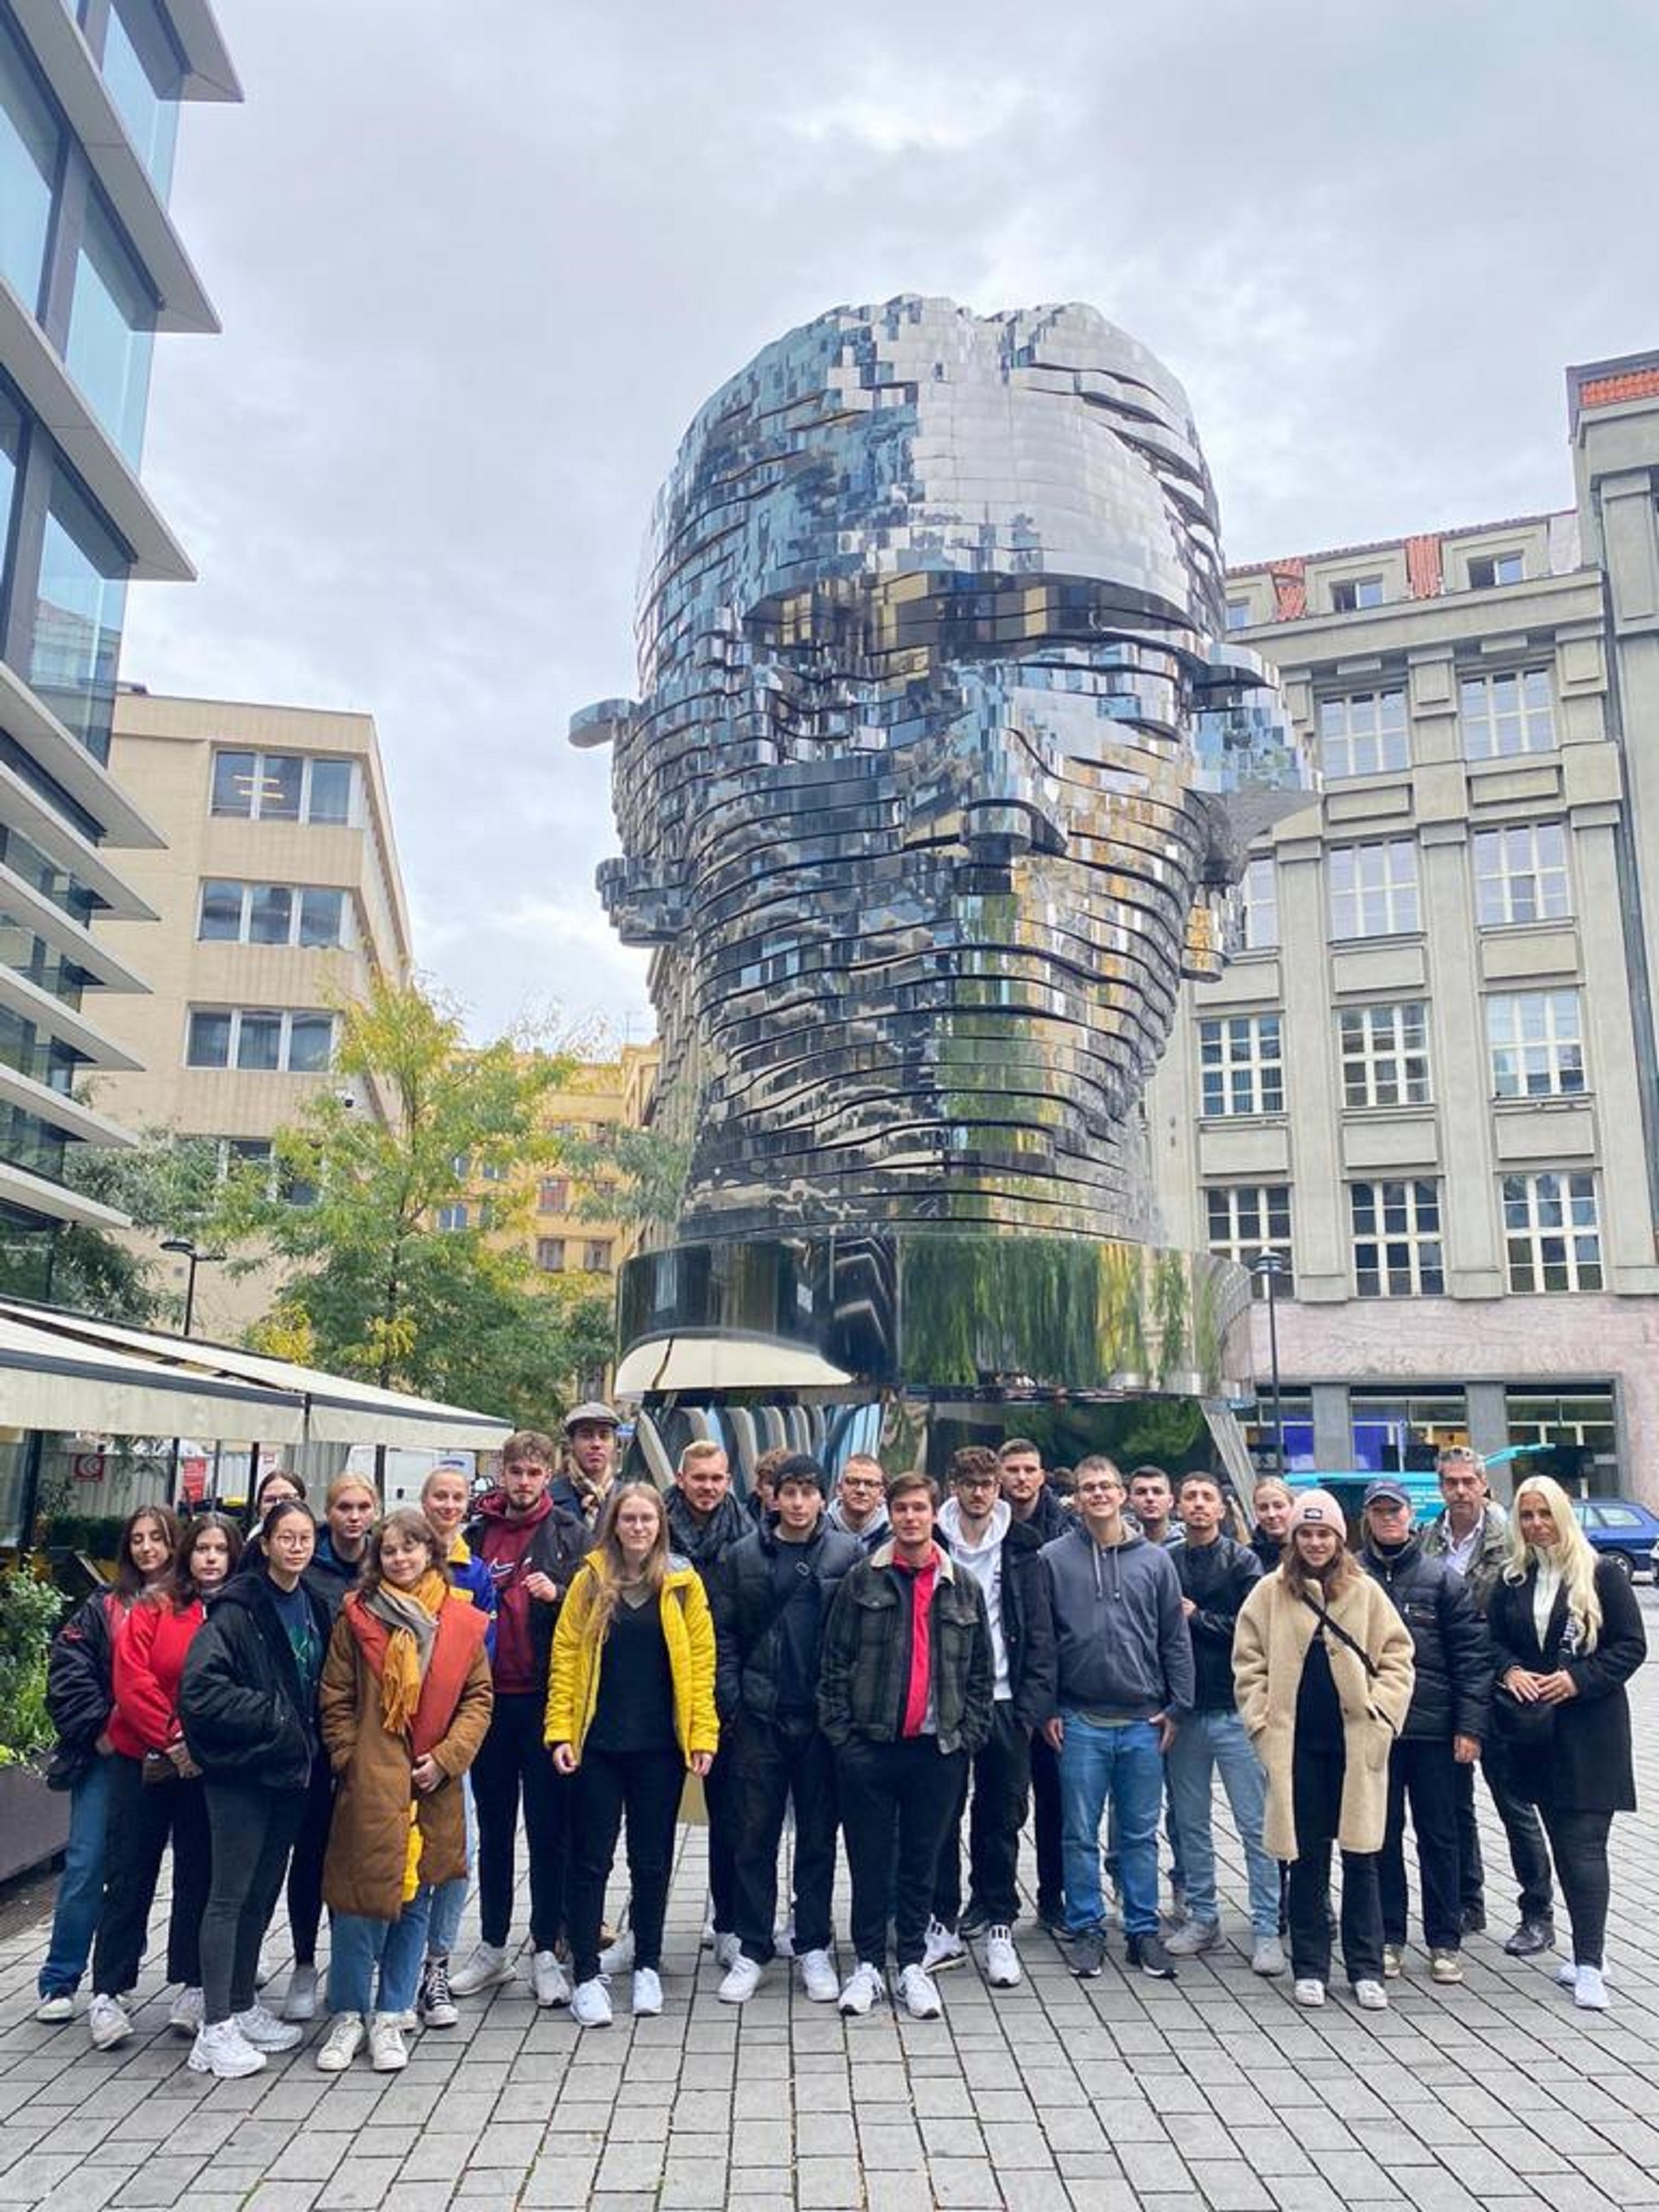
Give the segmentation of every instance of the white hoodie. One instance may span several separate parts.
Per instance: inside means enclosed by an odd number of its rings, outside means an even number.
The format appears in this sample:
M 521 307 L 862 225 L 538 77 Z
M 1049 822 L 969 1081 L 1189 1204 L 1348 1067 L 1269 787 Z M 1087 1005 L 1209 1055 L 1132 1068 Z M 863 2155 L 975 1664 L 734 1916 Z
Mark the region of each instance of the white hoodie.
M 979 1584 L 985 1602 L 994 1654 L 994 1700 L 1005 1702 L 1012 1697 L 1008 1659 L 1001 1618 L 1001 1546 L 1013 1518 L 1007 1501 L 997 1499 L 982 1542 L 971 1549 L 962 1536 L 960 1503 L 954 1496 L 943 1502 L 937 1522 L 954 1560 Z

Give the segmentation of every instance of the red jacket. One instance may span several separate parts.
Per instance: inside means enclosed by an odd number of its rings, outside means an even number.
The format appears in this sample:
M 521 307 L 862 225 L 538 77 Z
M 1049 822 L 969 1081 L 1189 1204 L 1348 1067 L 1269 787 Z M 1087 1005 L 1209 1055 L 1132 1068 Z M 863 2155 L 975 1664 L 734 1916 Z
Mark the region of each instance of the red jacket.
M 147 1751 L 164 1750 L 183 1734 L 178 1714 L 179 1686 L 189 1646 L 206 1618 L 205 1608 L 198 1599 L 178 1612 L 165 1600 L 141 1600 L 132 1605 L 118 1630 L 114 1641 L 112 1673 L 114 1700 L 107 1726 L 114 1751 L 130 1758 L 141 1759 Z

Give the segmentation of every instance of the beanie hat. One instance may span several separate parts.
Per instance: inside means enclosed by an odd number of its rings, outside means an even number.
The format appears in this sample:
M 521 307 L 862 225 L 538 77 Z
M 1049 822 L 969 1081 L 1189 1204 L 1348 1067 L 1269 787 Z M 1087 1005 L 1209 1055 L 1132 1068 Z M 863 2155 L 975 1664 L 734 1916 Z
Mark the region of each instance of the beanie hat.
M 1331 1528 L 1345 1543 L 1346 1538 L 1346 1521 L 1342 1507 L 1333 1495 L 1323 1490 L 1314 1489 L 1300 1494 L 1294 1504 L 1287 1525 L 1287 1535 L 1293 1535 L 1300 1527 Z

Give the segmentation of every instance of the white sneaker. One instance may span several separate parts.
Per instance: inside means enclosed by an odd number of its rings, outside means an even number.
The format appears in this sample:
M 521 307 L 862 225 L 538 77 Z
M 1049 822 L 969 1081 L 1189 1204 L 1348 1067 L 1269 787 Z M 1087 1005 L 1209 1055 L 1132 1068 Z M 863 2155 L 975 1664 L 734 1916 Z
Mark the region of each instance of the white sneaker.
M 284 2023 L 269 2012 L 257 1999 L 255 2004 L 236 2018 L 236 2023 L 245 2040 L 260 2050 L 283 2052 L 296 2047 L 303 2040 L 302 2030 L 298 2026 Z
M 168 2025 L 176 2032 L 194 2037 L 204 2023 L 204 1996 L 201 1989 L 186 1987 L 180 1990 L 169 2013 Z
M 572 1996 L 570 2009 L 572 2018 L 584 2029 L 604 2027 L 612 2024 L 613 2014 L 610 1997 L 604 1980 L 596 1978 L 577 1985 Z
M 914 2019 L 932 2019 L 941 2017 L 943 2007 L 938 1991 L 925 1967 L 912 1964 L 902 1970 L 899 1978 L 899 1996 L 909 2015 Z
M 1306 2009 L 1316 2009 L 1325 2005 L 1326 1994 L 1325 1984 L 1318 1979 L 1297 1979 L 1294 1986 L 1294 2000 L 1298 2006 Z
M 212 2024 L 205 2024 L 199 2031 L 187 2062 L 190 2071 L 210 2074 L 219 2079 L 240 2078 L 263 2069 L 268 2063 L 264 2052 L 254 2047 L 242 2033 L 235 2018 Z
M 858 2017 L 867 2015 L 886 1993 L 881 1971 L 870 1962 L 860 1962 L 840 1990 L 837 2006 L 842 2015 Z
M 988 1982 L 992 1987 L 1005 1988 L 1017 1986 L 1023 1980 L 1023 1969 L 1008 1926 L 998 1923 L 988 1929 L 984 1948 L 985 1973 Z
M 42 1997 L 38 2000 L 34 2015 L 35 2021 L 44 2024 L 60 2024 L 73 2019 L 75 2007 L 73 1993 L 60 1992 Z
M 543 2007 L 564 2006 L 571 2002 L 570 1983 L 563 1966 L 553 1950 L 537 1951 L 532 1960 L 531 1979 L 537 2005 Z
M 1555 1984 L 1565 1988 L 1576 1989 L 1578 1970 L 1575 1961 L 1570 1959 L 1557 1966 L 1554 1977 Z M 1605 1967 L 1600 1970 L 1604 1985 L 1611 1979 Z
M 717 1994 L 720 2002 L 741 2005 L 754 1994 L 761 1981 L 764 1971 L 762 1964 L 741 1953 L 720 1983 Z
M 607 1979 L 631 1972 L 633 1965 L 634 1953 L 634 1936 L 631 1929 L 623 1930 L 613 1942 L 601 1951 L 599 1957 L 600 1974 Z
M 372 2069 L 378 2072 L 402 2071 L 408 2066 L 409 2055 L 404 2043 L 400 2015 L 376 2013 L 370 2019 L 368 2035 Z
M 450 1989 L 454 1995 L 467 1997 L 512 1980 L 514 1973 L 504 1947 L 479 1943 L 450 1977 Z
M 715 1933 L 713 1943 L 715 1961 L 723 1971 L 728 1970 L 741 1955 L 741 1940 L 735 1933 Z
M 1355 1982 L 1353 1991 L 1355 2000 L 1361 2010 L 1379 2011 L 1389 2008 L 1389 1996 L 1382 1981 L 1367 1978 Z
M 1601 1969 L 1587 1965 L 1576 1967 L 1574 1980 L 1574 2001 L 1578 2008 L 1599 2011 L 1608 2009 L 1610 2000 Z
M 327 2038 L 316 2052 L 315 2061 L 317 2069 L 327 2073 L 339 2073 L 347 2070 L 364 2043 L 366 2031 L 363 2017 L 355 2013 L 340 2013 L 334 2017 Z
M 657 1971 L 648 1968 L 636 1968 L 632 1973 L 631 1992 L 631 2011 L 635 2017 L 658 2017 L 663 2012 L 663 1993 L 660 1978 Z
M 107 1994 L 95 1994 L 92 2000 L 87 2018 L 92 2045 L 98 2050 L 112 2049 L 129 2039 L 133 2032 L 132 2024 L 125 2012 L 114 1997 Z
M 256 1991 L 261 1990 L 267 1986 L 274 1977 L 276 1965 L 265 1948 L 262 1947 L 257 1961 L 254 1978 Z
M 1275 1976 L 1284 1972 L 1287 1961 L 1281 1942 L 1275 1934 L 1254 1938 L 1251 1958 L 1251 1969 L 1255 1974 L 1264 1976 Z
M 318 2008 L 318 1974 L 315 1966 L 296 1964 L 291 1972 L 281 2012 L 283 2020 L 293 2023 L 308 2023 L 315 2017 Z
M 832 1958 L 827 1950 L 817 1949 L 804 1954 L 799 1961 L 801 1979 L 804 1993 L 809 2000 L 817 2003 L 835 2001 L 839 1994 L 839 1984 Z
M 924 1972 L 930 1975 L 963 1964 L 967 1956 L 966 1946 L 955 1930 L 947 1929 L 937 1918 L 930 1921 L 926 1935 L 922 1964 Z

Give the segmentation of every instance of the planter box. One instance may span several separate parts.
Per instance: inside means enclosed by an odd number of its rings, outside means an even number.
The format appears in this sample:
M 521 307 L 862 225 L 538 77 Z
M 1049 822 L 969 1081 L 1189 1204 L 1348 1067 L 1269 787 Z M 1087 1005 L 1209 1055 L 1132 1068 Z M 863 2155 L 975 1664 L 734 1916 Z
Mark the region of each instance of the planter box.
M 64 1850 L 67 1840 L 71 1806 L 70 1793 L 49 1791 L 41 1773 L 29 1766 L 0 1767 L 0 1883 L 52 1859 Z

